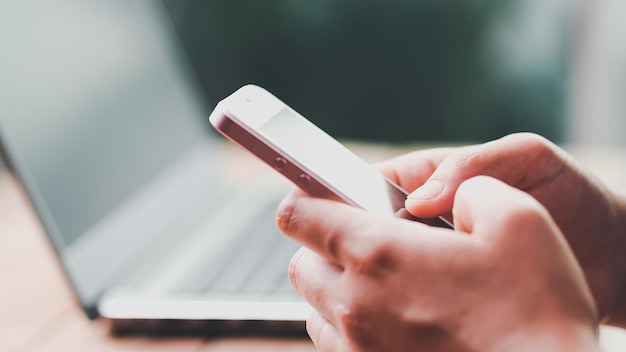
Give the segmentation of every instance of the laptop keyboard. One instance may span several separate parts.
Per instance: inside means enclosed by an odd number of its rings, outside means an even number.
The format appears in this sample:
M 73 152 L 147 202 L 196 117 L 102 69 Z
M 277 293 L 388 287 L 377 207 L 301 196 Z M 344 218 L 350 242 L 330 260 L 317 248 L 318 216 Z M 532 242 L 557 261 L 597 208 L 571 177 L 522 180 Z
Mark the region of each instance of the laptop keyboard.
M 227 247 L 203 261 L 196 271 L 178 289 L 189 293 L 225 296 L 242 296 L 261 297 L 272 299 L 299 298 L 289 282 L 287 271 L 289 261 L 300 245 L 281 234 L 275 224 L 275 213 L 277 204 L 269 204 L 264 207 L 252 218 L 246 218 L 247 224 L 240 233 Z

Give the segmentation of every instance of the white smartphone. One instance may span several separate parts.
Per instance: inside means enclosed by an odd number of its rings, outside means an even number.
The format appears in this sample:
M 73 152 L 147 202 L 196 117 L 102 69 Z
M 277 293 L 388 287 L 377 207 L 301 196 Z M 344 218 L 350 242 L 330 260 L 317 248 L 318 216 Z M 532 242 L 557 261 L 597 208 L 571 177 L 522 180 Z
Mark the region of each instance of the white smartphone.
M 451 224 L 443 218 L 419 219 L 412 216 L 403 208 L 407 192 L 383 176 L 380 172 L 354 154 L 344 146 L 266 90 L 254 85 L 246 85 L 217 104 L 209 119 L 211 123 L 221 134 L 258 157 L 286 177 L 296 185 L 311 195 L 341 201 L 376 214 L 407 218 L 433 226 L 452 228 Z

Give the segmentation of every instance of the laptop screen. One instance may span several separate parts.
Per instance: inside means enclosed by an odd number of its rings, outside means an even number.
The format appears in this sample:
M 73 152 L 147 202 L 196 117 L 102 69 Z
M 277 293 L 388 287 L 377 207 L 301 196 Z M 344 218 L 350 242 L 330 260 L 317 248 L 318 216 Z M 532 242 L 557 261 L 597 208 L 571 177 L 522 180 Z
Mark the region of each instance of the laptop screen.
M 46 229 L 62 259 L 65 250 L 75 243 L 95 224 L 108 215 L 149 180 L 206 137 L 209 129 L 206 119 L 208 111 L 190 81 L 167 19 L 159 4 L 152 1 L 89 1 L 63 0 L 54 2 L 42 1 L 14 2 L 3 3 L 0 13 L 0 42 L 3 48 L 0 63 L 0 133 L 7 153 L 44 221 Z M 81 291 L 81 278 L 72 277 L 73 284 Z M 113 257 L 103 256 L 103 261 L 111 262 Z
M 206 122 L 199 120 L 207 115 L 188 99 L 193 94 L 172 75 L 179 74 L 171 69 L 179 63 L 157 35 L 160 29 L 145 12 L 150 8 L 138 8 L 137 2 L 64 1 L 55 3 L 42 2 L 12 4 L 12 11 L 4 11 L 0 42 L 7 44 L 3 51 L 3 63 L 0 67 L 0 96 L 4 97 L 0 108 L 1 124 L 15 152 L 19 154 L 47 204 L 65 244 L 69 244 L 140 185 L 204 134 Z

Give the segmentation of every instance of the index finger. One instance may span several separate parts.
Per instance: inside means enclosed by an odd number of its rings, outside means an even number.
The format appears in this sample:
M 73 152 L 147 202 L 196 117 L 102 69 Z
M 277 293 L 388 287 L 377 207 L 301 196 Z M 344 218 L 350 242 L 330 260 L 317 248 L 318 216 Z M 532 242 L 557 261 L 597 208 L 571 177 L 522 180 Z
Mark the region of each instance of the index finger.
M 437 228 L 411 221 L 390 217 L 379 216 L 339 202 L 307 196 L 301 192 L 297 191 L 287 197 L 280 206 L 277 215 L 277 224 L 281 231 L 296 241 L 330 261 L 344 268 L 361 268 L 368 263 L 380 264 L 375 262 L 379 259 L 384 260 L 392 258 L 384 258 L 379 255 L 403 243 L 412 243 L 422 252 L 427 253 L 435 246 L 450 245 L 449 236 L 457 233 L 446 229 Z
M 423 184 L 433 173 L 445 158 L 459 148 L 436 148 L 434 149 L 425 149 L 412 152 L 375 164 L 376 168 L 386 177 L 403 188 L 405 191 L 411 192 Z

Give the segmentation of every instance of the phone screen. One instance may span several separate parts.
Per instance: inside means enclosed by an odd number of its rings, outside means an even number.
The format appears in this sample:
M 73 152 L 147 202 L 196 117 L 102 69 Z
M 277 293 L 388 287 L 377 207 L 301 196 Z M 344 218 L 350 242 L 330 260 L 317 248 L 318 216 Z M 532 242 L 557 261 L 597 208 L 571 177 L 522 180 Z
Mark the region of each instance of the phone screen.
M 352 204 L 374 213 L 387 216 L 394 216 L 399 210 L 404 209 L 405 193 L 386 180 L 383 175 L 330 136 L 290 108 L 284 108 L 260 127 L 259 132 L 277 147 L 286 152 L 319 180 L 323 180 L 327 185 Z

